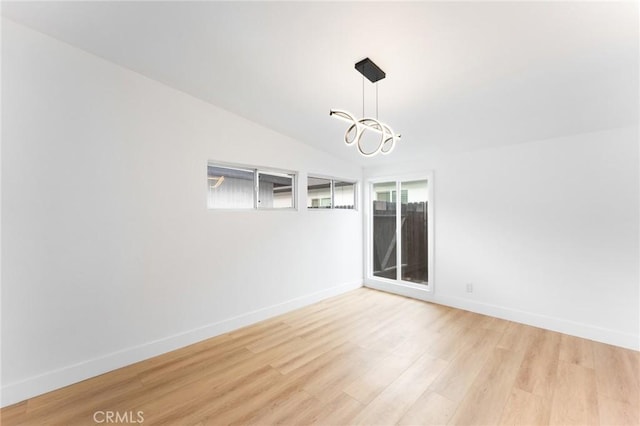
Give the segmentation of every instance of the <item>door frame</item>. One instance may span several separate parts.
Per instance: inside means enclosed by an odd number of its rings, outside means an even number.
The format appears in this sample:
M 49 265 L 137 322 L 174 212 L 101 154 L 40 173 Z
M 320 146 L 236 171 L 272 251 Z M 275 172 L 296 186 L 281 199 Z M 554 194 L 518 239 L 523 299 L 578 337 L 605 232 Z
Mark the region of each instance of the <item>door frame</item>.
M 363 194 L 364 200 L 363 211 L 365 222 L 364 243 L 364 282 L 365 286 L 406 296 L 425 300 L 429 300 L 433 297 L 435 290 L 435 271 L 434 266 L 435 262 L 434 205 L 434 179 L 432 170 L 427 172 L 373 177 L 365 180 Z M 418 284 L 397 279 L 391 279 L 374 276 L 372 271 L 373 261 L 373 212 L 372 205 L 373 185 L 377 183 L 395 182 L 398 201 L 401 201 L 400 183 L 404 181 L 416 181 L 419 180 L 427 180 L 427 254 L 428 282 L 424 284 Z M 400 270 L 401 244 L 401 230 L 399 226 L 402 218 L 399 212 L 401 208 L 401 202 L 396 202 L 396 251 L 398 270 Z

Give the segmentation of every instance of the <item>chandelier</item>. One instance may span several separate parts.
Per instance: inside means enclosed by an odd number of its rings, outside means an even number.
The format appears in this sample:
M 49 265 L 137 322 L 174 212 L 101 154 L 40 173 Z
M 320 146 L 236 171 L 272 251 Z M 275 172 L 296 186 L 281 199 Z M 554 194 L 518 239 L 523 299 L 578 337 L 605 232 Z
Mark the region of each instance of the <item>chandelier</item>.
M 355 68 L 363 75 L 363 118 L 358 119 L 352 114 L 344 110 L 330 109 L 330 115 L 348 122 L 350 125 L 345 132 L 344 141 L 349 146 L 355 144 L 358 150 L 363 156 L 368 157 L 374 156 L 379 153 L 384 154 L 389 154 L 394 148 L 397 141 L 401 138 L 401 134 L 395 134 L 392 128 L 386 124 L 378 120 L 378 89 L 377 82 L 387 76 L 372 60 L 366 58 L 355 64 Z M 376 85 L 376 117 L 364 117 L 364 77 Z M 380 137 L 374 149 L 364 149 L 362 142 L 362 138 L 366 131 L 377 133 Z

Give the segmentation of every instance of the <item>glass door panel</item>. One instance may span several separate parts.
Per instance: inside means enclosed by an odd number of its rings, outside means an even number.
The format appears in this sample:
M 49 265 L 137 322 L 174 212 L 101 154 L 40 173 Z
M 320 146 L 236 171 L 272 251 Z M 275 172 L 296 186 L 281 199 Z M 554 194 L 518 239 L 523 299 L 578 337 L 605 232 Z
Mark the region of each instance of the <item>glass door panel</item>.
M 397 209 L 395 200 L 396 186 L 396 182 L 375 183 L 372 188 L 373 242 L 373 264 L 373 276 L 397 280 L 397 252 L 396 211 Z
M 400 182 L 401 204 L 401 251 L 401 280 L 425 285 L 428 281 L 428 253 L 427 208 L 428 196 L 427 179 L 417 181 Z

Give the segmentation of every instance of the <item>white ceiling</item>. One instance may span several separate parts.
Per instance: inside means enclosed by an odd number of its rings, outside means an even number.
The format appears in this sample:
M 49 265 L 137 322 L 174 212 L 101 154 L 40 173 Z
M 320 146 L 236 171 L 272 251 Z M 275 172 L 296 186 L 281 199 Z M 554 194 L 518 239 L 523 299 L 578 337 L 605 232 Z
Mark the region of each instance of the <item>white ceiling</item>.
M 11 19 L 345 159 L 367 165 L 421 158 L 439 151 L 456 151 L 517 143 L 638 123 L 638 3 L 550 2 L 327 3 L 295 2 L 2 2 L 2 15 Z M 353 64 L 368 55 L 388 74 L 379 84 L 380 119 L 404 135 L 393 154 L 364 159 L 341 141 L 347 124 L 329 117 L 329 108 L 346 109 L 361 115 L 362 79 Z M 367 115 L 374 112 L 374 87 L 367 82 Z

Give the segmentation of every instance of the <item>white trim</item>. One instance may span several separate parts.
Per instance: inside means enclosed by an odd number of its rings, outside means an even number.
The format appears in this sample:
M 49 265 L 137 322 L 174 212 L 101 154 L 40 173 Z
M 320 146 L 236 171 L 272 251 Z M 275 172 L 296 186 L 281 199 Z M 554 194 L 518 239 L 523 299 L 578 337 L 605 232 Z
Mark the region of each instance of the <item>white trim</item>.
M 268 173 L 273 172 L 273 173 L 288 174 L 298 174 L 299 172 L 295 170 L 280 168 L 273 167 L 269 166 L 253 165 L 246 165 L 248 164 L 230 162 L 213 160 L 207 160 L 207 166 L 212 165 L 210 166 L 216 167 L 236 169 L 245 171 L 249 171 L 253 172 L 257 170 Z
M 317 302 L 324 299 L 334 296 L 362 287 L 362 282 L 358 281 L 338 285 L 307 295 L 296 298 L 277 304 L 171 336 L 146 343 L 58 369 L 14 383 L 3 385 L 1 391 L 2 397 L 1 406 L 4 407 L 24 400 L 107 372 L 211 338 Z
M 434 174 L 432 170 L 427 172 L 369 178 L 365 180 L 363 193 L 364 199 L 363 203 L 364 225 L 364 274 L 366 285 L 372 283 L 370 287 L 424 300 L 424 297 L 432 297 L 435 292 L 435 237 L 434 180 Z M 397 201 L 401 199 L 400 185 L 402 181 L 416 181 L 418 180 L 427 180 L 428 201 L 427 206 L 427 227 L 428 237 L 427 241 L 428 282 L 420 285 L 400 280 L 400 268 L 397 269 L 397 280 L 387 280 L 371 275 L 371 262 L 373 253 L 371 238 L 372 223 L 371 198 L 374 183 L 395 182 L 396 186 Z M 396 202 L 396 210 L 396 238 L 397 246 L 401 247 L 401 238 L 399 227 L 401 206 Z M 397 259 L 396 264 L 400 266 L 400 250 L 396 250 Z M 415 291 L 405 290 L 412 287 Z M 425 292 L 431 296 L 423 296 Z
M 455 297 L 437 298 L 437 303 L 465 310 L 525 324 L 604 343 L 640 351 L 640 336 L 561 318 L 548 316 L 486 303 Z
M 337 176 L 318 173 L 308 172 L 307 177 L 323 179 L 330 180 L 334 180 L 343 182 L 356 183 L 360 181 L 360 179 L 356 178 L 344 178 Z
M 377 278 L 367 278 L 365 281 L 365 286 L 370 288 L 396 294 L 421 300 L 430 302 L 434 301 L 433 292 L 427 285 L 419 285 L 411 283 L 394 281 L 395 280 L 381 279 Z
M 262 212 L 267 211 L 288 212 L 286 211 L 292 212 L 296 212 L 301 211 L 297 208 L 288 207 L 284 208 L 248 208 L 244 209 L 240 208 L 211 208 L 207 207 L 207 211 L 211 214 L 232 213 L 236 213 L 255 212 L 259 211 Z
M 400 180 L 396 180 L 395 199 L 396 210 L 395 214 L 396 218 L 396 227 L 395 231 L 396 243 L 396 282 L 399 283 L 402 281 L 402 221 L 402 205 L 401 182 Z M 390 196 L 390 200 L 393 201 L 391 198 L 391 193 Z
M 503 319 L 591 340 L 634 350 L 640 350 L 640 336 L 561 318 L 548 316 L 534 313 L 456 297 L 435 297 L 428 291 L 396 283 L 367 279 L 364 286 L 371 288 L 421 300 Z

